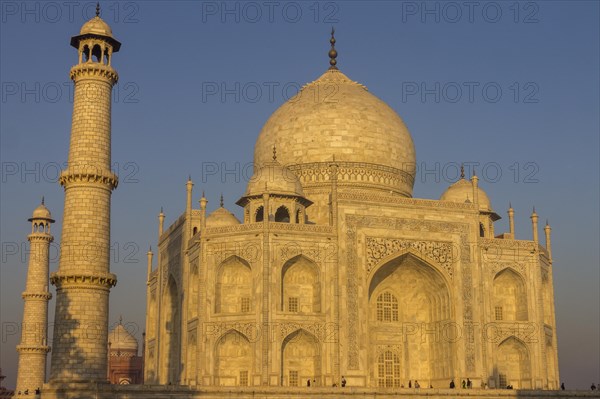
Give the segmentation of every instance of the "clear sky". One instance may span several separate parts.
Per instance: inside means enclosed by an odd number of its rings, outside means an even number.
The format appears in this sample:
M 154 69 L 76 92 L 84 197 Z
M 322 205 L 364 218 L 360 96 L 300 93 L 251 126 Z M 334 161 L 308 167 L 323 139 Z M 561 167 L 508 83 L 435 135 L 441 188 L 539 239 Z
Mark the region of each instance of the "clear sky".
M 553 229 L 554 278 L 561 378 L 569 388 L 587 389 L 592 382 L 600 383 L 599 168 L 599 3 L 595 1 L 448 1 L 314 1 L 282 2 L 103 1 L 102 15 L 123 45 L 112 61 L 121 76 L 113 101 L 113 168 L 120 176 L 120 185 L 113 195 L 112 231 L 113 253 L 112 269 L 120 283 L 112 290 L 110 322 L 115 324 L 121 314 L 141 338 L 145 312 L 146 250 L 157 241 L 157 214 L 163 205 L 169 225 L 185 208 L 185 183 L 189 174 L 195 182 L 194 206 L 205 189 L 210 211 L 218 206 L 221 191 L 227 207 L 241 215 L 234 202 L 243 194 L 251 169 L 255 138 L 271 113 L 305 83 L 316 79 L 328 68 L 329 30 L 335 25 L 340 70 L 365 85 L 400 114 L 411 132 L 417 149 L 418 169 L 414 197 L 437 198 L 456 177 L 455 164 L 475 161 L 480 181 L 502 219 L 496 223 L 496 232 L 508 231 L 506 212 L 510 200 L 515 209 L 517 238 L 532 239 L 529 215 L 534 204 L 542 225 L 548 219 Z M 2 333 L 0 364 L 10 386 L 14 386 L 19 335 L 13 330 L 21 320 L 27 261 L 28 218 L 44 194 L 55 219 L 51 269 L 56 271 L 64 195 L 56 176 L 67 157 L 72 107 L 72 89 L 67 71 L 77 62 L 77 51 L 69 46 L 69 40 L 94 13 L 94 2 L 2 1 L 0 15 L 1 116 L 1 225 L 0 314 Z M 52 318 L 55 300 L 49 304 Z

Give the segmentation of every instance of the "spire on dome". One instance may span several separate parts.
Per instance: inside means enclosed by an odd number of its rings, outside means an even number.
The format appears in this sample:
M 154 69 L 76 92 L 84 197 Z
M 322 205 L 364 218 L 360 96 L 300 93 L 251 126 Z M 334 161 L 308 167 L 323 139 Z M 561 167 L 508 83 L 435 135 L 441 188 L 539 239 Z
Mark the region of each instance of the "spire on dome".
M 460 178 L 463 179 L 465 178 L 464 168 L 464 164 L 461 164 L 460 171 Z
M 42 196 L 41 203 L 43 205 L 45 205 L 45 200 L 44 196 Z
M 330 44 L 331 42 L 331 48 L 328 54 L 330 58 L 330 68 L 328 69 L 333 69 L 337 70 L 337 62 L 336 57 L 337 59 L 338 54 L 335 48 L 335 46 L 336 40 L 334 35 L 336 30 L 332 26 Z
M 220 199 L 220 207 L 223 208 L 224 206 L 224 200 L 223 195 L 221 192 Z
M 99 2 L 97 2 L 96 7 L 96 17 L 99 17 L 100 15 L 100 6 Z

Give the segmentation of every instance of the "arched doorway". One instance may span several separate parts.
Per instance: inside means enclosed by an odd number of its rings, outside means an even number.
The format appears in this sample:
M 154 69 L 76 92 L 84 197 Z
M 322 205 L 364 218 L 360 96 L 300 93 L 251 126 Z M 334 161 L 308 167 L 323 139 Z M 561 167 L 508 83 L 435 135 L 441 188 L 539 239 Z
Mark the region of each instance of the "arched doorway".
M 454 343 L 448 339 L 441 339 L 445 331 L 445 326 L 452 321 L 453 310 L 449 286 L 445 276 L 434 266 L 412 253 L 406 253 L 383 264 L 373 273 L 369 286 L 369 334 L 372 347 L 379 348 L 394 347 L 394 350 L 378 351 L 379 355 L 370 358 L 373 379 L 370 385 L 395 387 L 398 382 L 407 385 L 409 380 L 418 380 L 422 386 L 445 386 L 453 376 L 453 365 Z
M 511 384 L 515 389 L 524 388 L 531 388 L 530 360 L 528 348 L 523 342 L 515 337 L 510 337 L 499 344 L 497 352 L 497 366 L 496 364 L 498 388 L 503 388 Z
M 161 327 L 160 384 L 177 384 L 180 379 L 180 312 L 179 295 L 177 285 L 172 276 L 170 275 L 163 298 L 163 317 Z
M 225 386 L 246 386 L 250 385 L 250 379 L 252 375 L 252 367 L 253 363 L 252 354 L 252 347 L 247 337 L 235 330 L 231 330 L 220 338 L 215 347 L 215 369 L 216 385 Z
M 304 330 L 300 329 L 292 333 L 285 338 L 282 344 L 282 361 L 281 368 L 283 385 L 288 386 L 304 386 L 307 380 L 315 380 L 317 385 L 321 384 L 321 358 L 319 342 L 313 335 Z
M 252 272 L 249 263 L 235 255 L 225 261 L 221 264 L 217 273 L 215 307 L 215 313 L 249 313 L 252 309 L 253 286 Z
M 286 312 L 299 313 L 317 313 L 321 311 L 320 285 L 319 278 L 319 270 L 316 264 L 306 257 L 299 255 L 287 261 L 282 268 L 281 287 L 281 309 Z
M 498 321 L 504 320 L 509 321 L 524 321 L 528 319 L 527 300 L 527 294 L 523 278 L 512 269 L 506 268 L 497 274 L 493 280 L 494 294 L 494 318 Z

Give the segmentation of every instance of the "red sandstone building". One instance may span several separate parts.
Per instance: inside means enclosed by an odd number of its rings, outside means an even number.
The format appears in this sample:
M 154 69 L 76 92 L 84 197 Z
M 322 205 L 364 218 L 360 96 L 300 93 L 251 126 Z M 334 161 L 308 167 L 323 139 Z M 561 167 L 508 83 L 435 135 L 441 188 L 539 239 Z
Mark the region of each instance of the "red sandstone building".
M 143 384 L 143 357 L 138 355 L 138 341 L 123 325 L 121 320 L 118 326 L 109 333 L 109 341 L 108 378 L 111 384 Z

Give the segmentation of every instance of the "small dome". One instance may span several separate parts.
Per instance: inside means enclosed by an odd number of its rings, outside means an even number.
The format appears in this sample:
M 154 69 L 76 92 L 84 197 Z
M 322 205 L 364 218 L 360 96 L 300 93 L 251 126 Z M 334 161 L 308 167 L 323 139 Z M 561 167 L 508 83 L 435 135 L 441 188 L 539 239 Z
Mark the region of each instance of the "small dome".
M 110 352 L 123 351 L 135 351 L 137 354 L 138 348 L 138 341 L 121 323 L 109 333 L 108 340 L 110 343 Z
M 473 203 L 473 190 L 472 183 L 463 178 L 462 178 L 453 184 L 444 192 L 440 198 L 440 200 L 447 201 Z M 486 211 L 493 212 L 489 198 L 485 191 L 478 187 L 478 200 L 480 209 Z
M 225 207 L 220 207 L 214 211 L 207 217 L 206 222 L 206 227 L 220 227 L 238 225 L 240 224 L 240 221 L 229 211 Z
M 42 219 L 54 222 L 52 218 L 51 213 L 48 209 L 44 204 L 43 199 L 42 202 L 33 212 L 32 217 L 27 221 L 31 221 L 35 219 Z
M 82 27 L 80 31 L 80 35 L 92 34 L 97 35 L 111 37 L 112 39 L 112 30 L 108 24 L 98 16 L 96 16 L 85 23 Z
M 292 171 L 275 160 L 265 163 L 257 168 L 248 183 L 245 196 L 249 196 L 260 195 L 265 192 L 276 194 L 288 195 L 304 197 L 302 185 L 299 179 Z

